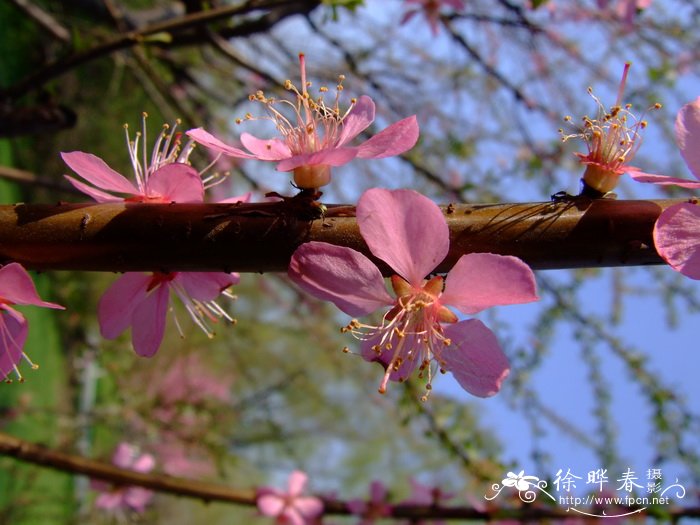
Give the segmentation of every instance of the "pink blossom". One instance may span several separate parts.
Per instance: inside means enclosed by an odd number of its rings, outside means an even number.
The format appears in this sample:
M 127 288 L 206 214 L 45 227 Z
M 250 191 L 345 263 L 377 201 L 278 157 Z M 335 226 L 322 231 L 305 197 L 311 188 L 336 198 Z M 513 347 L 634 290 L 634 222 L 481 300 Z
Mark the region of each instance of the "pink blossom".
M 372 525 L 376 520 L 387 517 L 391 515 L 392 506 L 387 501 L 388 495 L 386 487 L 380 481 L 373 481 L 370 485 L 370 497 L 369 501 L 363 500 L 352 500 L 347 503 L 348 508 L 352 514 L 362 517 L 357 525 Z
M 199 443 L 186 443 L 180 437 L 171 432 L 161 431 L 158 436 L 158 440 L 152 445 L 152 449 L 159 459 L 163 472 L 169 475 L 192 478 L 201 478 L 213 476 L 217 473 L 212 454 Z
M 95 501 L 95 507 L 110 511 L 131 510 L 142 514 L 153 497 L 153 491 L 141 487 L 129 486 L 115 486 L 100 480 L 91 480 L 91 487 L 101 493 Z M 117 446 L 112 459 L 113 464 L 118 467 L 142 473 L 150 472 L 155 467 L 155 460 L 151 454 L 139 454 L 138 447 L 122 442 Z
M 320 88 L 321 95 L 315 99 L 307 92 L 312 83 L 307 82 L 304 55 L 300 53 L 301 91 L 288 80 L 284 87 L 295 94 L 295 101 L 267 98 L 261 90 L 249 98 L 265 105 L 282 138 L 262 139 L 247 133 L 242 134 L 240 140 L 246 151 L 234 146 L 228 145 L 201 128 L 188 131 L 187 135 L 199 143 L 216 151 L 233 157 L 276 162 L 278 171 L 292 171 L 294 183 L 301 189 L 316 189 L 329 183 L 331 179 L 331 167 L 344 165 L 355 158 L 382 158 L 397 155 L 406 151 L 416 144 L 419 132 L 415 115 L 395 123 L 357 146 L 349 146 L 350 142 L 371 125 L 375 117 L 375 104 L 369 96 L 362 96 L 357 100 L 353 99 L 348 110 L 344 112 L 339 109 L 339 100 L 344 76 L 340 77 L 334 104 L 327 107 L 322 95 L 329 90 L 325 87 Z M 278 103 L 291 108 L 291 120 L 275 107 Z M 247 115 L 246 120 L 253 120 L 253 116 Z
M 24 268 L 19 263 L 11 263 L 0 268 L 0 376 L 10 383 L 9 374 L 14 372 L 20 382 L 24 379 L 17 366 L 23 358 L 34 368 L 38 368 L 23 351 L 24 346 L 28 333 L 28 323 L 25 317 L 18 311 L 13 308 L 14 305 L 30 305 L 58 309 L 64 309 L 64 307 L 50 302 L 43 301 L 38 294 L 31 278 Z
M 202 357 L 198 352 L 176 358 L 167 369 L 163 370 L 148 386 L 147 393 L 161 405 L 168 406 L 182 405 L 185 401 L 190 406 L 215 402 L 228 402 L 230 398 L 230 391 L 232 384 L 232 379 L 227 373 L 226 375 L 213 373 L 204 363 Z
M 443 213 L 432 201 L 412 190 L 370 189 L 360 197 L 356 212 L 360 232 L 373 255 L 387 263 L 396 273 L 391 279 L 395 298 L 387 292 L 381 272 L 366 256 L 352 249 L 319 242 L 304 243 L 294 252 L 288 271 L 290 278 L 304 290 L 321 299 L 330 301 L 348 315 L 361 316 L 388 307 L 377 326 L 354 319 L 343 329 L 362 341 L 362 355 L 365 360 L 380 362 L 386 370 L 379 391 L 385 393 L 388 381 L 405 381 L 417 367 L 421 378 L 427 377 L 426 390 L 431 389 L 431 380 L 436 371 L 451 371 L 461 386 L 474 395 L 485 397 L 495 394 L 509 371 L 509 364 L 494 335 L 482 322 L 474 319 L 462 321 L 446 305 L 451 305 L 464 314 L 474 314 L 491 306 L 530 302 L 537 299 L 534 275 L 527 265 L 515 257 L 481 253 L 463 255 L 445 278 L 438 276 L 425 279 L 445 257 L 449 249 L 449 232 Z
M 611 11 L 617 18 L 623 22 L 626 30 L 631 30 L 633 26 L 638 13 L 650 7 L 653 0 L 621 0 L 612 2 L 609 0 L 597 0 L 597 6 L 603 11 Z
M 272 488 L 264 487 L 260 488 L 257 493 L 257 507 L 263 515 L 276 518 L 276 524 L 306 525 L 314 522 L 315 518 L 319 517 L 323 511 L 323 504 L 321 500 L 315 497 L 301 496 L 308 478 L 303 471 L 293 471 L 289 477 L 287 493 Z
M 152 424 L 156 423 L 158 428 L 157 439 L 151 444 L 151 448 L 158 458 L 164 472 L 171 475 L 191 477 L 213 476 L 216 472 L 213 452 L 205 435 L 214 422 L 222 423 L 222 417 L 230 412 L 232 377 L 229 371 L 221 370 L 214 372 L 205 362 L 201 351 L 178 357 L 148 381 L 148 385 L 143 391 L 142 399 L 151 400 L 146 411 L 149 415 L 145 420 L 137 419 L 136 426 L 140 431 L 154 434 Z M 138 375 L 137 380 L 143 381 L 143 377 Z
M 630 104 L 622 105 L 622 99 L 630 64 L 625 65 L 615 104 L 608 110 L 594 94 L 591 87 L 587 90 L 598 106 L 597 118 L 583 117 L 583 127 L 578 133 L 566 134 L 560 129 L 563 142 L 578 137 L 587 145 L 588 154 L 576 153 L 581 163 L 585 165 L 586 169 L 582 178 L 584 189 L 593 190 L 593 194 L 605 194 L 615 188 L 621 175 L 627 173 L 634 178 L 646 175 L 641 169 L 630 165 L 642 142 L 641 132 L 648 124 L 643 118 L 638 118 L 632 113 Z M 566 122 L 571 122 L 571 117 L 565 117 Z M 657 103 L 654 108 L 661 107 Z
M 693 279 L 700 280 L 700 210 L 694 200 L 693 202 L 677 204 L 669 207 L 662 212 L 656 222 L 653 235 L 656 248 L 661 257 L 675 270 Z M 700 179 L 700 97 L 682 107 L 677 116 L 675 126 L 676 138 L 681 154 L 693 175 Z M 679 178 L 656 175 L 647 175 L 634 178 L 641 182 L 652 183 L 660 185 L 673 185 L 693 189 L 700 188 L 700 180 L 694 181 Z
M 441 487 L 424 485 L 410 478 L 411 494 L 410 498 L 402 503 L 407 504 L 422 505 L 434 507 L 440 507 L 447 501 L 453 498 L 457 494 L 442 491 Z M 426 525 L 428 522 L 423 520 L 413 521 L 411 525 Z M 442 520 L 434 521 L 430 522 L 434 525 L 440 525 L 446 522 Z
M 94 155 L 78 151 L 60 153 L 63 159 L 69 167 L 92 186 L 66 175 L 72 185 L 98 202 L 148 202 L 152 203 L 189 202 L 203 202 L 204 185 L 198 171 L 188 164 L 188 159 L 192 149 L 191 142 L 181 149 L 180 134 L 175 132 L 177 124 L 171 130 L 166 124 L 157 138 L 149 162 L 146 152 L 146 126 L 144 113 L 143 126 L 143 134 L 137 133 L 134 141 L 130 140 L 127 126 L 125 126 L 127 146 L 135 177 L 136 185 L 111 168 L 100 158 Z M 139 151 L 139 142 L 143 137 L 143 152 Z
M 114 339 L 131 325 L 133 346 L 138 355 L 150 357 L 155 354 L 163 338 L 167 311 L 170 305 L 170 289 L 176 293 L 197 325 L 210 337 L 214 334 L 207 321 L 217 322 L 218 318 L 233 319 L 214 300 L 220 293 L 239 281 L 239 274 L 219 273 L 169 273 L 155 272 L 149 275 L 138 273 L 127 273 L 115 281 L 98 302 L 98 316 L 101 332 L 105 338 Z M 98 189 L 66 176 L 73 185 L 99 202 L 172 203 L 203 202 L 205 186 L 200 173 L 187 163 L 194 144 L 190 141 L 182 149 L 179 134 L 174 133 L 178 123 L 171 129 L 166 124 L 157 138 L 149 162 L 146 152 L 146 114 L 143 115 L 143 133 L 138 133 L 133 141 L 129 140 L 128 129 L 125 125 L 128 150 L 134 172 L 136 186 L 112 169 L 101 158 L 82 152 L 61 153 L 64 161 L 79 175 Z M 228 202 L 248 201 L 250 194 L 224 200 Z M 130 195 L 128 197 L 116 196 L 106 192 Z M 143 137 L 143 152 L 138 146 Z
M 431 30 L 434 35 L 438 35 L 441 10 L 445 7 L 450 7 L 457 12 L 464 10 L 466 5 L 464 0 L 405 0 L 405 4 L 410 7 L 405 13 L 401 20 L 402 25 L 408 22 L 418 13 L 422 13 L 430 26 Z
M 156 353 L 163 339 L 167 312 L 170 306 L 171 290 L 179 298 L 194 321 L 209 337 L 213 337 L 214 333 L 209 324 L 223 318 L 230 322 L 235 322 L 226 311 L 213 300 L 222 293 L 231 297 L 225 290 L 239 281 L 239 274 L 218 272 L 194 272 L 186 273 L 176 272 L 166 273 L 156 272 L 152 274 L 126 273 L 116 280 L 101 298 L 98 304 L 98 318 L 102 335 L 108 339 L 114 339 L 131 325 L 133 348 L 139 356 L 150 357 Z

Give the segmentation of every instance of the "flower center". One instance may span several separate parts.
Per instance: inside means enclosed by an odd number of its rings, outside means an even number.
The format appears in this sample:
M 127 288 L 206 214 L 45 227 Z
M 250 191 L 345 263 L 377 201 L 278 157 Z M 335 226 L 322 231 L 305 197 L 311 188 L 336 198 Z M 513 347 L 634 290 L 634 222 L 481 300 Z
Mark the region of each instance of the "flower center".
M 159 272 L 154 272 L 147 286 L 147 291 L 150 292 L 150 291 L 164 283 L 172 281 L 177 275 L 177 272 L 171 272 L 167 273 Z
M 619 175 L 625 172 L 625 167 L 634 157 L 642 143 L 642 131 L 648 125 L 643 115 L 639 118 L 631 112 L 632 104 L 621 104 L 630 64 L 625 64 L 615 104 L 608 110 L 589 86 L 588 92 L 597 105 L 597 118 L 583 117 L 583 126 L 574 134 L 565 134 L 561 128 L 559 131 L 564 142 L 574 138 L 579 138 L 583 140 L 588 150 L 588 154 L 576 153 L 582 163 L 588 165 L 583 177 L 583 182 L 591 188 L 604 194 L 612 190 L 617 184 Z M 659 109 L 661 104 L 654 104 L 650 109 Z M 564 120 L 569 123 L 573 120 L 568 115 Z
M 307 92 L 312 82 L 307 82 L 306 75 L 304 54 L 299 55 L 301 74 L 301 89 L 297 88 L 290 80 L 285 81 L 285 89 L 294 93 L 296 97 L 294 101 L 282 99 L 268 98 L 261 90 L 249 96 L 250 101 L 259 102 L 265 104 L 272 120 L 292 153 L 296 155 L 313 153 L 336 146 L 338 142 L 344 119 L 355 104 L 354 98 L 346 112 L 341 113 L 339 106 L 340 95 L 343 90 L 342 83 L 345 77 L 340 74 L 336 88 L 336 94 L 333 104 L 329 106 L 324 100 L 324 95 L 329 91 L 327 87 L 323 86 L 319 88 L 320 95 L 315 99 Z M 283 104 L 291 108 L 292 117 L 288 118 L 284 113 L 274 106 L 279 104 Z M 245 120 L 256 120 L 252 115 L 246 113 Z M 237 123 L 241 123 L 243 119 L 237 119 Z
M 417 366 L 419 370 L 419 378 L 426 379 L 426 390 L 430 391 L 432 378 L 438 369 L 444 374 L 443 362 L 441 355 L 444 348 L 451 345 L 451 340 L 445 336 L 442 324 L 457 322 L 456 314 L 440 304 L 439 297 L 442 291 L 444 279 L 438 275 L 417 288 L 395 274 L 391 280 L 397 299 L 393 307 L 383 316 L 381 324 L 377 325 L 366 324 L 354 319 L 340 331 L 349 332 L 360 340 L 374 342 L 370 347 L 372 355 L 363 355 L 367 359 L 381 362 L 385 367 L 385 374 L 379 389 L 379 393 L 384 393 L 389 380 L 404 381 Z

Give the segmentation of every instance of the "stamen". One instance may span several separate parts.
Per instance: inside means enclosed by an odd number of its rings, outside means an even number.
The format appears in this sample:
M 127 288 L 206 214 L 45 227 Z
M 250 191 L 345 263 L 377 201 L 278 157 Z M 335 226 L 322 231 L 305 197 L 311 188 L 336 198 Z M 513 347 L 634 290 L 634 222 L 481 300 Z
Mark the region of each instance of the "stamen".
M 624 66 L 622 78 L 619 86 L 618 91 L 616 102 L 616 107 L 621 105 L 627 78 L 629 70 L 631 66 L 631 62 L 626 62 Z

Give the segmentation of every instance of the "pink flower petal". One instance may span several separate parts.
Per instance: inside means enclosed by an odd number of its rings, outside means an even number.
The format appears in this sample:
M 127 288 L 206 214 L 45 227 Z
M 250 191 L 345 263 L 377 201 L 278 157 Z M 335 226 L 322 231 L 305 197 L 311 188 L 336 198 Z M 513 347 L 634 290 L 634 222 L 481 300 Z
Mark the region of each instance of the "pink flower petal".
M 43 301 L 38 294 L 31 278 L 25 269 L 18 263 L 11 263 L 0 268 L 0 298 L 13 304 L 26 305 L 31 305 L 59 309 L 64 309 L 64 307 L 54 303 Z
M 115 510 L 123 505 L 123 492 L 104 492 L 97 497 L 95 501 L 95 507 L 106 510 Z
M 310 166 L 321 165 L 338 166 L 343 165 L 349 162 L 357 156 L 358 148 L 342 147 L 340 148 L 329 148 L 317 152 L 295 155 L 278 163 L 276 169 L 279 171 L 290 171 L 301 166 Z
M 4 379 L 11 373 L 21 360 L 23 355 L 23 349 L 28 333 L 28 323 L 21 313 L 5 305 L 0 305 L 0 379 Z
M 412 190 L 388 190 L 375 188 L 367 191 L 360 197 L 356 211 L 357 219 L 361 233 L 373 254 L 383 260 L 412 285 L 420 286 L 423 280 L 447 255 L 449 248 L 449 231 L 441 210 L 428 198 Z
M 120 335 L 132 322 L 133 311 L 146 297 L 146 289 L 151 279 L 150 275 L 140 273 L 130 272 L 123 275 L 113 283 L 107 291 L 103 294 L 98 302 L 97 311 L 101 334 L 107 339 L 113 339 Z
M 74 171 L 84 179 L 94 185 L 104 190 L 128 194 L 138 194 L 139 190 L 128 180 L 120 174 L 112 169 L 100 158 L 91 154 L 78 151 L 72 152 L 62 152 L 61 156 L 66 164 Z
M 696 204 L 682 203 L 671 206 L 662 212 L 657 221 L 653 233 L 656 249 L 664 260 L 675 270 L 692 279 L 700 280 L 700 208 Z
M 131 469 L 137 472 L 146 473 L 152 471 L 155 467 L 155 458 L 150 454 L 144 453 L 139 456 L 133 463 L 131 466 Z
M 310 242 L 301 245 L 294 253 L 290 262 L 288 276 L 303 290 L 320 299 L 333 302 L 339 309 L 351 316 L 362 316 L 394 302 L 386 290 L 383 277 L 376 266 L 362 254 L 352 249 L 321 242 Z
M 285 500 L 280 496 L 276 494 L 263 494 L 258 496 L 256 503 L 259 510 L 263 515 L 274 517 L 279 516 L 285 508 Z
M 123 497 L 124 503 L 133 510 L 139 513 L 145 512 L 146 507 L 154 497 L 154 492 L 142 487 L 130 487 L 125 490 Z
M 243 146 L 256 156 L 258 159 L 268 161 L 278 161 L 292 156 L 292 153 L 286 143 L 279 139 L 260 139 L 248 133 L 242 133 L 240 139 Z
M 387 498 L 388 493 L 386 488 L 382 482 L 376 480 L 371 482 L 370 487 L 369 494 L 370 492 L 370 498 L 372 502 L 376 502 L 383 503 Z
M 693 189 L 700 188 L 700 182 L 691 180 L 667 176 L 662 175 L 650 174 L 639 171 L 627 171 L 631 178 L 638 182 L 649 183 L 660 185 L 671 185 Z
M 302 471 L 296 470 L 290 474 L 288 481 L 288 495 L 294 497 L 301 495 L 308 480 L 307 474 Z
M 689 168 L 696 178 L 700 179 L 700 96 L 694 101 L 682 107 L 677 116 L 675 127 L 677 142 L 682 155 L 686 162 Z
M 489 329 L 479 320 L 472 319 L 449 325 L 445 329 L 445 336 L 451 339 L 452 345 L 444 349 L 441 355 L 446 367 L 454 376 L 460 385 L 468 392 L 479 397 L 489 397 L 496 394 L 499 390 L 502 382 L 510 372 L 510 365 L 493 332 Z
M 529 266 L 516 257 L 484 253 L 472 253 L 461 257 L 447 275 L 444 292 L 440 297 L 440 302 L 445 305 L 452 305 L 465 314 L 473 314 L 492 306 L 527 303 L 538 300 L 535 277 Z
M 166 321 L 166 317 L 169 301 L 170 287 L 168 283 L 162 283 L 144 300 L 134 309 L 132 319 L 132 342 L 135 352 L 142 357 L 152 357 L 157 351 L 163 339 Z
M 305 518 L 303 523 L 308 523 L 308 521 L 320 515 L 323 511 L 323 504 L 321 500 L 315 497 L 297 497 L 294 501 L 293 507 Z
M 391 125 L 369 139 L 359 146 L 358 158 L 382 158 L 401 154 L 410 149 L 416 144 L 419 136 L 419 129 L 415 115 L 414 115 Z
M 282 516 L 283 518 L 277 521 L 285 524 L 294 525 L 309 525 L 305 518 L 301 514 L 295 507 L 288 507 L 283 511 Z
M 147 181 L 147 186 L 146 190 L 149 197 L 158 196 L 169 202 L 186 203 L 203 202 L 204 196 L 204 189 L 203 184 L 198 172 L 192 167 L 183 163 L 173 163 L 162 166 L 151 174 Z
M 121 442 L 117 446 L 112 457 L 112 462 L 115 466 L 126 469 L 131 468 L 137 453 L 137 448 L 129 443 Z
M 211 272 L 183 272 L 177 274 L 173 281 L 180 283 L 191 297 L 196 300 L 203 301 L 209 301 L 214 299 L 220 295 L 222 291 L 231 286 L 236 284 L 240 281 L 240 277 L 237 273 Z
M 206 131 L 202 128 L 196 128 L 186 132 L 186 135 L 197 142 L 209 148 L 233 157 L 249 159 L 255 158 L 256 157 L 238 148 L 226 144 Z
M 344 145 L 349 142 L 367 128 L 375 120 L 375 105 L 373 101 L 370 97 L 365 95 L 360 97 L 343 121 L 342 129 L 335 146 L 339 147 Z
M 111 194 L 97 189 L 81 182 L 67 175 L 63 175 L 75 188 L 93 198 L 97 203 L 116 202 L 122 202 L 125 198 L 115 196 Z

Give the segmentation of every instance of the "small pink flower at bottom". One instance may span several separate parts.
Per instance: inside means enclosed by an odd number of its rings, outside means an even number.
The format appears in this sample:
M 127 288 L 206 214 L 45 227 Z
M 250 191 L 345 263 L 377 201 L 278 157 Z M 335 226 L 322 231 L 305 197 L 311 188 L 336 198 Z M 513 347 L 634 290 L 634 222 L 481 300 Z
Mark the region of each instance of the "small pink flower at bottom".
M 642 142 L 642 131 L 648 124 L 643 118 L 638 118 L 632 113 L 630 104 L 622 105 L 622 99 L 630 64 L 625 65 L 615 104 L 608 110 L 594 94 L 591 87 L 587 90 L 598 106 L 598 112 L 595 119 L 584 115 L 582 128 L 578 133 L 566 134 L 561 129 L 562 141 L 578 138 L 583 140 L 588 150 L 588 154 L 576 153 L 580 162 L 586 166 L 582 179 L 584 186 L 584 192 L 592 190 L 596 194 L 604 194 L 610 192 L 617 186 L 620 176 L 627 172 L 634 179 L 647 175 L 638 168 L 630 165 Z M 571 117 L 566 117 L 564 121 L 571 122 Z M 661 108 L 658 103 L 653 108 Z
M 223 318 L 230 322 L 235 322 L 226 311 L 213 300 L 221 294 L 234 298 L 225 290 L 240 281 L 238 274 L 218 272 L 179 272 L 146 274 L 129 272 L 117 279 L 98 301 L 98 318 L 102 335 L 108 339 L 115 339 L 131 325 L 133 347 L 137 354 L 146 357 L 151 357 L 156 353 L 163 339 L 167 312 L 170 306 L 171 291 L 175 292 L 196 324 L 211 338 L 214 334 L 209 324 Z M 182 335 L 179 323 L 175 321 Z
M 101 480 L 91 480 L 91 488 L 102 493 L 95 500 L 95 507 L 108 511 L 124 511 L 129 510 L 140 513 L 144 512 L 146 507 L 153 497 L 153 492 L 145 488 L 132 486 L 115 486 Z M 137 447 L 123 442 L 117 446 L 112 459 L 113 464 L 118 467 L 142 473 L 150 472 L 155 467 L 155 460 L 151 454 L 139 454 Z
M 661 213 L 654 227 L 654 243 L 659 254 L 673 269 L 693 279 L 700 280 L 700 209 L 694 201 L 670 206 Z M 662 185 L 672 185 L 692 189 L 700 188 L 700 97 L 683 106 L 677 116 L 675 126 L 676 139 L 681 154 L 693 175 L 699 180 L 695 181 L 659 175 L 649 175 L 634 177 L 637 181 Z
M 411 496 L 406 500 L 400 503 L 404 504 L 423 505 L 433 507 L 440 507 L 447 501 L 453 498 L 456 494 L 443 491 L 440 487 L 424 485 L 410 478 L 411 492 Z M 412 525 L 426 525 L 430 523 L 433 525 L 442 525 L 447 522 L 440 520 L 427 521 L 423 520 L 412 521 Z
M 380 481 L 373 481 L 370 486 L 370 500 L 352 500 L 347 503 L 348 508 L 352 514 L 362 517 L 357 525 L 372 525 L 377 520 L 390 516 L 392 507 L 387 500 L 388 495 L 386 487 Z
M 385 393 L 388 381 L 405 381 L 417 367 L 421 378 L 426 378 L 426 390 L 430 391 L 432 378 L 436 371 L 451 371 L 461 386 L 473 395 L 484 397 L 494 395 L 509 372 L 509 364 L 493 333 L 477 319 L 462 321 L 446 305 L 452 305 L 464 314 L 473 314 L 492 306 L 531 302 L 537 300 L 535 278 L 529 267 L 518 258 L 485 253 L 463 255 L 445 278 L 438 276 L 426 279 L 449 252 L 449 231 L 442 211 L 431 201 L 413 190 L 370 189 L 358 201 L 356 212 L 360 232 L 373 255 L 387 263 L 396 273 L 391 278 L 395 298 L 388 294 L 381 272 L 368 258 L 353 249 L 320 242 L 305 243 L 295 250 L 287 274 L 301 288 L 318 298 L 330 301 L 348 315 L 361 316 L 388 307 L 378 325 L 367 324 L 354 319 L 343 330 L 362 340 L 362 355 L 365 360 L 379 362 L 386 370 L 378 391 Z
M 408 9 L 402 18 L 400 23 L 402 25 L 408 22 L 417 14 L 422 12 L 430 27 L 433 35 L 437 35 L 439 31 L 440 14 L 443 7 L 451 7 L 457 12 L 464 10 L 466 6 L 465 0 L 405 0 L 406 6 L 415 6 Z
M 262 139 L 246 133 L 242 134 L 240 140 L 247 151 L 228 145 L 201 128 L 190 130 L 186 133 L 190 138 L 217 152 L 238 158 L 277 162 L 277 171 L 293 171 L 293 180 L 296 186 L 302 189 L 317 189 L 331 182 L 331 168 L 343 165 L 356 158 L 383 158 L 398 155 L 413 147 L 418 140 L 419 130 L 415 115 L 394 123 L 371 138 L 356 146 L 350 146 L 350 142 L 371 125 L 375 118 L 375 105 L 370 97 L 364 96 L 352 101 L 349 110 L 342 112 L 338 105 L 344 77 L 340 76 L 335 103 L 328 107 L 322 97 L 329 90 L 321 86 L 319 98 L 313 98 L 308 91 L 304 55 L 300 53 L 301 91 L 288 80 L 284 86 L 295 94 L 295 101 L 267 98 L 261 90 L 249 98 L 253 101 L 262 102 L 266 107 L 282 138 Z M 291 119 L 276 107 L 286 106 L 290 109 Z M 247 115 L 246 120 L 254 120 L 253 116 Z
M 294 470 L 289 477 L 287 492 L 267 487 L 259 488 L 257 494 L 257 507 L 263 515 L 275 518 L 277 524 L 308 525 L 312 523 L 323 513 L 323 504 L 321 500 L 315 497 L 301 496 L 308 478 L 304 472 Z
M 25 317 L 18 311 L 13 308 L 14 305 L 30 305 L 58 309 L 65 309 L 60 305 L 43 301 L 38 294 L 31 278 L 24 268 L 18 263 L 11 263 L 0 268 L 0 378 L 11 381 L 8 376 L 13 372 L 21 382 L 23 378 L 18 368 L 20 361 L 24 358 L 34 368 L 38 368 L 26 355 L 23 350 L 28 333 L 28 323 Z

